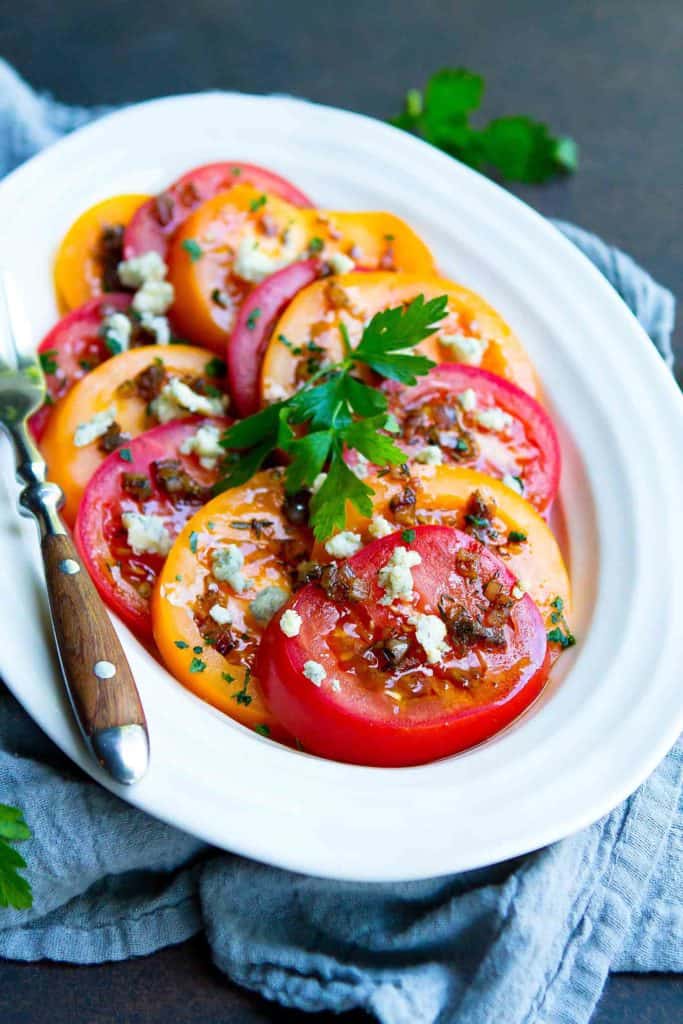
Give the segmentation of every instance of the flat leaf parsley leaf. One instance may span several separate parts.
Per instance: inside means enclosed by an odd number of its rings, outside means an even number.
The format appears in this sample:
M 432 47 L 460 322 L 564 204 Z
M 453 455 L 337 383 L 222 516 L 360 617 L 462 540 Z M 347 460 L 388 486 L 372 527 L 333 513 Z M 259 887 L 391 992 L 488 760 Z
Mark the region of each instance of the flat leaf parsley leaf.
M 31 837 L 31 832 L 24 819 L 20 809 L 0 803 L 0 907 L 4 908 L 11 907 L 19 910 L 31 908 L 33 902 L 30 883 L 18 872 L 27 866 L 25 860 L 10 843 L 27 840 Z
M 428 358 L 409 352 L 413 347 L 436 332 L 438 323 L 447 315 L 447 295 L 427 300 L 420 294 L 410 304 L 380 311 L 367 323 L 358 346 L 352 350 L 346 331 L 341 327 L 345 356 L 341 362 L 324 366 L 297 392 L 285 401 L 277 402 L 227 429 L 220 443 L 233 454 L 228 474 L 217 486 L 217 492 L 246 483 L 274 450 L 281 449 L 290 457 L 285 473 L 285 488 L 290 494 L 311 486 L 324 469 L 327 475 L 310 500 L 310 523 L 319 541 L 345 526 L 347 501 L 352 503 L 362 515 L 371 515 L 373 490 L 359 478 L 345 461 L 345 451 L 355 450 L 371 462 L 384 466 L 404 463 L 405 454 L 389 435 L 398 429 L 394 417 L 387 413 L 388 402 L 385 395 L 353 374 L 362 365 L 385 378 L 412 385 L 435 364 Z
M 578 164 L 578 147 L 570 137 L 554 137 L 547 125 L 523 116 L 500 117 L 477 129 L 470 122 L 470 115 L 480 107 L 484 91 L 484 79 L 466 69 L 445 68 L 430 77 L 424 92 L 413 88 L 406 94 L 403 112 L 391 122 L 398 127 L 415 134 L 460 160 L 481 171 L 496 170 L 502 179 L 527 183 L 541 183 L 558 174 L 576 171 Z

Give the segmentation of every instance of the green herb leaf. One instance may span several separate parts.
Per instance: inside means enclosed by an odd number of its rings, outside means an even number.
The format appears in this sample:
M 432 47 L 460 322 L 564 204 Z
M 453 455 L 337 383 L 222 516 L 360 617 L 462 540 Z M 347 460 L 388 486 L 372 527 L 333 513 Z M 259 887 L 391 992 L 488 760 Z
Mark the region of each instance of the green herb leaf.
M 511 530 L 508 535 L 508 543 L 522 543 L 526 542 L 527 538 L 527 534 L 521 531 Z
M 182 247 L 189 255 L 191 262 L 196 262 L 203 256 L 203 250 L 197 241 L 193 239 L 186 239 L 181 242 Z
M 191 661 L 189 669 L 190 673 L 199 673 L 203 672 L 206 668 L 206 664 L 203 660 L 198 657 L 194 656 Z
M 308 249 L 311 254 L 316 254 L 322 251 L 324 247 L 324 242 L 322 238 L 316 236 L 316 237 L 311 238 L 308 245 Z
M 33 901 L 31 887 L 27 880 L 18 872 L 27 866 L 25 860 L 10 843 L 27 840 L 32 834 L 19 809 L 5 804 L 0 804 L 0 907 L 4 908 L 11 907 L 19 910 L 31 908 Z
M 256 324 L 261 314 L 260 308 L 255 308 L 249 315 L 246 321 L 246 325 L 249 330 L 253 330 L 256 326 Z
M 174 645 L 179 649 L 183 650 L 188 648 L 189 644 L 186 642 L 182 640 L 175 640 Z
M 133 457 L 130 448 L 120 448 L 118 451 L 119 457 L 124 461 L 129 463 L 132 462 Z
M 264 193 L 257 198 L 251 201 L 249 205 L 251 212 L 256 212 L 267 203 L 267 197 Z
M 378 389 L 370 386 L 349 374 L 345 379 L 345 396 L 352 410 L 360 416 L 365 417 L 373 416 L 385 411 L 388 405 L 388 401 L 386 395 Z
M 407 543 L 413 543 L 416 537 L 416 531 L 413 529 L 404 529 L 401 535 L 403 540 Z
M 265 724 L 258 724 L 254 727 L 254 731 L 260 735 L 268 738 L 271 734 L 270 728 Z
M 191 531 L 189 538 L 189 547 L 192 553 L 195 554 L 197 550 L 197 546 L 199 537 L 198 533 L 195 531 Z
M 208 361 L 205 367 L 205 372 L 207 376 L 214 378 L 220 378 L 225 376 L 226 372 L 226 363 L 218 357 L 214 357 Z
M 578 165 L 578 147 L 570 137 L 554 137 L 546 125 L 523 116 L 504 117 L 493 120 L 480 129 L 472 126 L 470 120 L 471 113 L 478 109 L 483 98 L 484 84 L 482 77 L 463 68 L 453 69 L 445 68 L 430 77 L 424 93 L 413 88 L 406 94 L 403 112 L 391 122 L 404 130 L 413 132 L 451 155 L 480 170 L 495 170 L 504 179 L 529 183 L 541 183 L 560 173 L 574 172 Z
M 310 433 L 290 443 L 288 450 L 292 457 L 286 473 L 286 485 L 288 493 L 294 493 L 304 487 L 310 486 L 321 471 L 328 457 L 334 436 L 332 430 L 321 430 Z
M 335 530 L 344 528 L 346 521 L 346 501 L 350 501 L 363 516 L 370 516 L 372 512 L 372 489 L 357 477 L 347 465 L 340 451 L 334 450 L 327 476 L 321 488 L 311 499 L 311 521 L 316 539 L 323 540 L 331 535 Z
M 569 632 L 564 632 L 560 627 L 555 627 L 547 633 L 548 642 L 557 643 L 564 649 L 575 645 L 576 639 L 573 634 Z
M 52 349 L 38 354 L 40 365 L 43 372 L 48 375 L 54 375 L 57 371 L 58 365 L 55 357 L 58 355 L 58 350 Z
M 358 451 L 370 461 L 381 466 L 388 465 L 399 465 L 406 461 L 406 456 L 403 450 L 390 438 L 379 432 L 386 428 L 387 417 L 384 413 L 370 418 L 356 421 L 342 431 L 341 435 L 347 447 Z

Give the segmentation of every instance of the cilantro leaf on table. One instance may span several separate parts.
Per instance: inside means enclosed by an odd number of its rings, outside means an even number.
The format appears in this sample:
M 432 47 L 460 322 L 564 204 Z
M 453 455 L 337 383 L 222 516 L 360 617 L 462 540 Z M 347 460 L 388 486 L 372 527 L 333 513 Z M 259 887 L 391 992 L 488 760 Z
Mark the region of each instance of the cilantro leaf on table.
M 478 170 L 495 170 L 503 179 L 528 183 L 541 183 L 560 173 L 574 172 L 578 165 L 578 147 L 572 138 L 553 135 L 547 125 L 524 116 L 500 117 L 479 128 L 471 124 L 470 117 L 480 106 L 484 91 L 484 81 L 482 77 L 462 68 L 457 69 L 445 68 L 430 77 L 424 92 L 413 88 L 406 94 L 403 112 L 391 122 L 397 126 L 413 133 Z
M 343 327 L 344 357 L 340 362 L 322 367 L 302 388 L 285 401 L 278 402 L 229 427 L 220 441 L 227 452 L 228 471 L 216 488 L 217 492 L 245 483 L 272 452 L 281 449 L 289 458 L 285 473 L 285 489 L 290 494 L 312 485 L 327 466 L 327 474 L 310 501 L 310 522 L 317 539 L 322 540 L 346 523 L 346 502 L 351 502 L 362 515 L 371 515 L 373 492 L 345 462 L 344 452 L 353 449 L 372 462 L 383 466 L 405 462 L 405 454 L 389 435 L 398 429 L 394 417 L 387 413 L 387 396 L 354 374 L 363 365 L 383 377 L 412 385 L 435 364 L 429 359 L 406 352 L 437 331 L 437 325 L 447 314 L 447 295 L 428 300 L 419 294 L 411 303 L 376 313 L 364 329 L 359 345 L 353 350 Z
M 27 866 L 25 860 L 10 843 L 26 840 L 31 837 L 31 832 L 24 819 L 20 809 L 0 803 L 0 908 L 29 909 L 32 905 L 32 892 L 29 882 L 18 872 Z

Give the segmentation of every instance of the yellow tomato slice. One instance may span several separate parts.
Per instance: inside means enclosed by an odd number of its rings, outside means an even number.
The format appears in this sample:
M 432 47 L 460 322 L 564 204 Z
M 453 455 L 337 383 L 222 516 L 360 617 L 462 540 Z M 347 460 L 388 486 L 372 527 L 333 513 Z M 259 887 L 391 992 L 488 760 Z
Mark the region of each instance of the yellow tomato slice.
M 271 194 L 267 195 L 247 184 L 240 184 L 204 203 L 184 222 L 168 250 L 169 279 L 174 285 L 176 297 L 172 317 L 177 334 L 223 353 L 241 303 L 257 281 L 258 272 L 247 281 L 235 271 L 249 262 L 248 253 L 256 245 L 256 259 L 264 258 L 271 272 L 309 254 L 318 255 L 322 260 L 336 253 L 348 254 L 359 266 L 370 269 L 382 267 L 427 275 L 435 273 L 433 259 L 427 247 L 409 226 L 397 216 L 382 212 L 337 212 L 298 208 Z
M 71 226 L 62 241 L 56 256 L 54 268 L 55 285 L 60 305 L 66 311 L 79 307 L 89 299 L 103 293 L 102 272 L 102 262 L 99 254 L 103 231 L 107 228 L 125 227 L 141 205 L 149 199 L 148 195 L 136 194 L 125 194 L 106 199 L 85 211 Z
M 132 349 L 111 358 L 78 381 L 67 395 L 55 405 L 40 444 L 41 450 L 48 466 L 50 478 L 61 487 L 65 495 L 64 519 L 73 525 L 83 492 L 93 473 L 107 455 L 100 451 L 97 441 L 82 447 L 75 447 L 74 436 L 78 426 L 88 422 L 97 414 L 113 408 L 116 422 L 123 433 L 136 436 L 156 423 L 147 413 L 147 404 L 128 384 L 140 373 L 158 360 L 162 361 L 168 376 L 189 376 L 197 379 L 203 376 L 212 354 L 201 348 L 182 345 L 150 345 Z
M 415 509 L 417 523 L 451 526 L 462 530 L 468 527 L 465 517 L 470 497 L 478 491 L 486 502 L 495 504 L 493 525 L 499 535 L 498 542 L 489 545 L 504 561 L 536 603 L 549 629 L 556 624 L 551 618 L 556 609 L 553 603 L 559 596 L 566 617 L 571 616 L 571 594 L 569 578 L 559 546 L 548 525 L 532 505 L 504 484 L 477 471 L 448 466 L 412 466 L 412 480 L 394 478 L 394 474 L 365 481 L 375 490 L 374 515 L 384 517 L 398 530 L 406 529 L 407 521 L 392 511 L 391 503 L 407 486 L 414 490 L 416 497 Z M 361 534 L 364 544 L 371 539 L 369 519 L 360 516 L 356 509 L 347 505 L 347 529 Z M 314 552 L 313 559 L 330 560 L 320 544 Z M 527 540 L 512 542 L 507 541 L 511 533 L 525 536 Z
M 483 350 L 477 365 L 511 381 L 538 398 L 539 386 L 533 364 L 518 338 L 497 312 L 477 294 L 456 283 L 433 276 L 398 273 L 377 272 L 373 273 L 351 273 L 315 282 L 301 291 L 289 305 L 273 330 L 262 364 L 261 391 L 265 403 L 289 396 L 325 361 L 337 361 L 343 357 L 341 326 L 345 324 L 352 346 L 359 343 L 365 324 L 376 312 L 408 303 L 421 293 L 428 300 L 444 294 L 448 295 L 448 316 L 440 322 L 438 332 L 415 348 L 436 362 L 463 362 L 456 345 L 461 337 L 479 341 Z
M 264 704 L 257 679 L 246 671 L 251 667 L 258 643 L 267 623 L 254 616 L 252 602 L 265 587 L 277 587 L 286 592 L 291 592 L 291 568 L 297 555 L 305 557 L 311 546 L 309 530 L 291 525 L 282 513 L 284 494 L 280 469 L 258 472 L 246 485 L 229 490 L 209 502 L 188 522 L 169 553 L 152 598 L 153 635 L 164 663 L 179 682 L 204 700 L 251 728 L 265 727 L 276 739 L 285 735 Z M 237 545 L 245 561 L 241 571 L 248 586 L 240 593 L 213 575 L 213 553 L 227 545 Z M 215 604 L 226 611 L 231 623 L 220 625 L 209 614 Z

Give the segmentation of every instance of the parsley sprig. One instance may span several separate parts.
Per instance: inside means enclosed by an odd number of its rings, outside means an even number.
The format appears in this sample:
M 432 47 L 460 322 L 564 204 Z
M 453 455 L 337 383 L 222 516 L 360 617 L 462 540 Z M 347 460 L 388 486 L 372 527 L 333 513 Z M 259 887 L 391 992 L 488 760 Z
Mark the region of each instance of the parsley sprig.
M 371 462 L 384 466 L 404 463 L 405 454 L 389 435 L 399 429 L 394 417 L 387 412 L 387 396 L 355 375 L 364 366 L 382 377 L 412 385 L 434 365 L 430 359 L 408 351 L 438 330 L 436 326 L 447 314 L 447 297 L 443 295 L 428 301 L 420 294 L 409 305 L 392 308 L 376 313 L 364 329 L 359 345 L 353 350 L 345 324 L 340 324 L 344 358 L 338 363 L 321 366 L 303 388 L 286 400 L 277 402 L 229 428 L 221 442 L 226 449 L 239 450 L 239 457 L 216 489 L 223 490 L 246 483 L 274 450 L 281 449 L 290 457 L 285 473 L 285 490 L 290 494 L 311 486 L 324 468 L 328 474 L 310 502 L 310 520 L 316 539 L 323 540 L 346 523 L 346 501 L 350 501 L 362 515 L 371 515 L 373 490 L 353 472 L 344 459 L 345 450 L 354 449 Z
M 527 183 L 541 183 L 558 174 L 576 171 L 578 164 L 578 147 L 570 137 L 554 137 L 547 125 L 524 116 L 498 117 L 478 129 L 470 123 L 471 114 L 480 107 L 484 91 L 484 79 L 466 69 L 445 68 L 439 71 L 430 78 L 424 91 L 413 88 L 406 94 L 403 111 L 391 123 L 415 134 L 478 170 L 496 170 L 502 179 Z
M 31 838 L 31 831 L 24 820 L 22 812 L 17 808 L 0 803 L 0 908 L 12 907 L 20 910 L 32 907 L 32 892 L 29 882 L 18 872 L 27 866 L 25 860 L 11 844 Z

